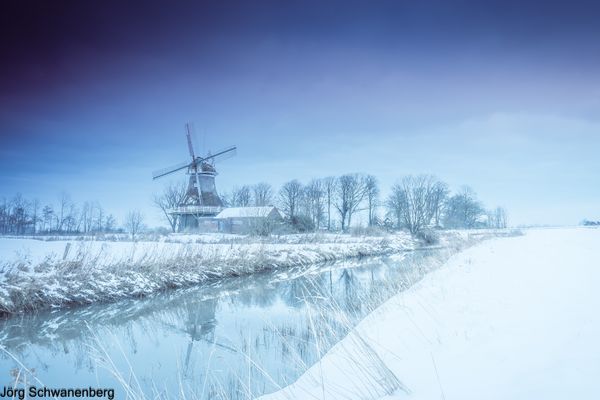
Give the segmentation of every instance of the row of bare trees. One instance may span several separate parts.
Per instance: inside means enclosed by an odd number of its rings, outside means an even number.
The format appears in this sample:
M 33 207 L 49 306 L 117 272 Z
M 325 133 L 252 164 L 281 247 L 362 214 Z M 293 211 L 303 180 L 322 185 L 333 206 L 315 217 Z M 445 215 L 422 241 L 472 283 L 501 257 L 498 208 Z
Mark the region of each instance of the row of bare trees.
M 429 226 L 451 228 L 474 228 L 478 227 L 501 228 L 506 228 L 508 219 L 506 212 L 501 206 L 492 211 L 486 211 L 473 190 L 466 186 L 462 187 L 459 192 L 451 196 L 447 184 L 430 175 L 406 176 L 400 182 L 393 186 L 386 203 L 388 214 L 393 220 L 395 227 L 408 229 L 412 233 L 416 233 Z
M 505 210 L 499 207 L 492 211 L 486 211 L 473 190 L 465 186 L 452 196 L 447 184 L 431 175 L 406 176 L 391 188 L 390 194 L 385 201 L 380 202 L 380 190 L 377 178 L 372 175 L 356 174 L 346 174 L 341 176 L 310 180 L 305 186 L 296 179 L 285 183 L 278 192 L 277 203 L 282 211 L 294 222 L 307 218 L 315 229 L 325 227 L 330 230 L 334 228 L 331 223 L 338 222 L 340 230 L 345 231 L 352 225 L 353 217 L 359 212 L 366 212 L 368 226 L 386 226 L 390 228 L 406 229 L 414 234 L 427 227 L 466 228 L 484 227 L 503 228 L 507 227 L 507 215 Z M 383 206 L 384 211 L 382 219 L 378 210 Z
M 369 225 L 376 225 L 376 209 L 378 205 L 379 189 L 377 180 L 373 175 L 347 174 L 339 177 L 329 177 L 318 179 L 314 179 L 304 185 L 297 180 L 293 180 L 285 183 L 278 192 L 278 203 L 281 209 L 289 218 L 292 223 L 297 224 L 307 225 L 315 229 L 325 228 L 332 230 L 336 221 L 340 222 L 340 228 L 344 230 L 351 225 L 353 216 L 359 211 L 366 208 L 368 211 Z
M 0 234 L 5 235 L 54 234 L 58 235 L 69 234 L 92 234 L 128 232 L 134 237 L 144 229 L 144 218 L 142 213 L 138 211 L 130 211 L 123 221 L 122 228 L 118 226 L 114 216 L 106 212 L 102 206 L 96 201 L 86 201 L 81 204 L 74 203 L 67 193 L 62 193 L 56 204 L 47 204 L 42 207 L 38 200 L 27 200 L 20 193 L 9 199 L 4 198 L 0 199 Z
M 233 207 L 265 206 L 273 204 L 274 194 L 272 186 L 265 182 L 261 182 L 254 185 L 245 185 L 238 187 L 234 187 L 231 192 L 225 194 L 221 197 L 226 206 Z
M 116 229 L 116 220 L 112 214 L 108 214 L 98 202 L 92 201 L 87 201 L 80 205 L 73 202 L 68 194 L 62 192 L 56 204 L 47 204 L 42 206 L 38 199 L 27 200 L 20 193 L 9 199 L 4 198 L 0 199 L 0 234 L 13 234 L 20 235 L 24 234 L 51 233 L 59 234 L 72 233 L 88 233 L 111 232 Z

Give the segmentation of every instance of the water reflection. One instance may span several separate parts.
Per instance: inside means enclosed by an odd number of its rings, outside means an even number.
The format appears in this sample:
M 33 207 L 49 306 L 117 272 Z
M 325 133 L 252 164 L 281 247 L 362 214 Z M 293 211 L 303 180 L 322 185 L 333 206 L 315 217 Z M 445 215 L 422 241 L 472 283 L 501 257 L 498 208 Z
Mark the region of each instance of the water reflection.
M 64 387 L 96 385 L 116 388 L 123 398 L 124 391 L 113 372 L 119 372 L 126 382 L 138 382 L 131 388 L 152 395 L 177 396 L 178 391 L 183 389 L 201 398 L 246 398 L 275 390 L 292 382 L 339 340 L 365 315 L 393 295 L 411 285 L 426 273 L 440 264 L 448 255 L 446 250 L 409 253 L 399 256 L 308 267 L 213 282 L 204 286 L 167 292 L 152 297 L 14 317 L 0 322 L 0 343 L 7 351 L 0 356 L 0 376 L 5 384 L 13 383 L 15 371 L 21 369 L 14 356 L 47 386 Z

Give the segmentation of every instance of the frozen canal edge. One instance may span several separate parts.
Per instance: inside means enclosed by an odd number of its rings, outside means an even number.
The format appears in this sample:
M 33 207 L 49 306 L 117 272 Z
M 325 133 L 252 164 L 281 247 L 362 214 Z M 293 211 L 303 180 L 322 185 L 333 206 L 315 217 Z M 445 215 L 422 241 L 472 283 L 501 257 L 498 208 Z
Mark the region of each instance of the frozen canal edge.
M 262 400 L 307 398 L 322 399 L 373 399 L 385 397 L 390 388 L 390 372 L 398 379 L 397 389 L 386 398 L 440 399 L 476 399 L 585 398 L 598 390 L 597 377 L 600 373 L 600 322 L 595 316 L 600 305 L 600 271 L 595 265 L 600 238 L 600 230 L 579 228 L 531 230 L 525 236 L 485 241 L 454 256 L 443 266 L 406 291 L 392 298 L 363 320 L 350 335 L 340 342 L 293 384 L 274 394 L 263 396 Z

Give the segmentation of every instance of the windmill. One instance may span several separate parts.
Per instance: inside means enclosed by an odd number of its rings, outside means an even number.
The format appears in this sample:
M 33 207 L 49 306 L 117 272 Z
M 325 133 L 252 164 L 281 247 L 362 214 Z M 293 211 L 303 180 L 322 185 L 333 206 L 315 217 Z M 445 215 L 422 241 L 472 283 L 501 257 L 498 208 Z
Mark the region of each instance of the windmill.
M 192 124 L 186 123 L 186 137 L 191 160 L 153 172 L 153 180 L 184 170 L 189 177 L 187 191 L 181 203 L 169 213 L 176 218 L 178 231 L 193 229 L 198 227 L 200 219 L 217 215 L 223 208 L 223 203 L 216 190 L 215 179 L 217 173 L 214 163 L 231 157 L 236 153 L 236 146 L 231 146 L 211 154 L 210 150 L 204 158 L 195 154 L 192 141 Z

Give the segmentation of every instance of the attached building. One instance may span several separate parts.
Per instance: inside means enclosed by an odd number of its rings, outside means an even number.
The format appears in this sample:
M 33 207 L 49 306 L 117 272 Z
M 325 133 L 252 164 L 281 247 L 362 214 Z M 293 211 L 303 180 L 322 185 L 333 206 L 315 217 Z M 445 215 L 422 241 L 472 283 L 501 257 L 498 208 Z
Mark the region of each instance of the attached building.
M 255 233 L 261 234 L 270 232 L 275 225 L 283 221 L 283 216 L 277 208 L 273 206 L 264 206 L 260 207 L 233 207 L 224 209 L 217 215 L 213 218 L 218 222 L 218 231 L 226 233 L 234 233 L 238 234 Z

